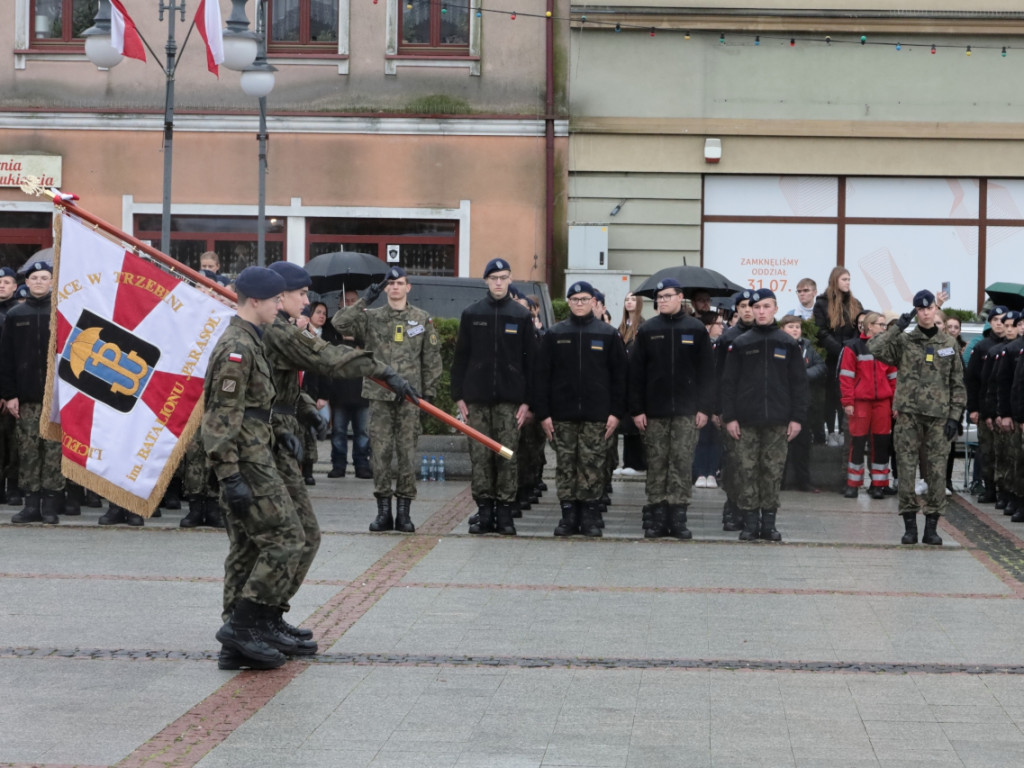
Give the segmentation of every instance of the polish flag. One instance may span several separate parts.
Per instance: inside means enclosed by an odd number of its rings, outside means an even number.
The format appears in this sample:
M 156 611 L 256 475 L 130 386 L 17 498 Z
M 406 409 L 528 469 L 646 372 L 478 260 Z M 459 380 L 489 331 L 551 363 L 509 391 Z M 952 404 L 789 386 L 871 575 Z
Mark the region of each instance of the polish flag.
M 144 46 L 135 24 L 127 12 L 120 0 L 111 0 L 111 46 L 124 56 L 146 62 L 146 56 Z
M 201 0 L 198 7 L 195 18 L 195 24 L 206 46 L 208 70 L 219 78 L 219 70 L 218 65 L 224 61 L 223 33 L 220 9 L 218 0 Z

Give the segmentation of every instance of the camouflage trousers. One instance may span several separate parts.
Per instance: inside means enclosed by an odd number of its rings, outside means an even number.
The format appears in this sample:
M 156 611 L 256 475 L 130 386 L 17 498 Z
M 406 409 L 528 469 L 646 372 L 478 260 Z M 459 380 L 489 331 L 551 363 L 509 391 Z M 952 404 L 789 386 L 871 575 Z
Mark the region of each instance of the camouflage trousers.
M 668 418 L 648 418 L 644 439 L 647 459 L 646 490 L 648 504 L 659 504 L 663 502 L 673 505 L 686 505 L 690 503 L 692 487 L 692 469 L 694 453 L 699 434 L 693 415 Z
M 951 443 L 944 435 L 945 417 L 930 417 L 902 412 L 897 415 L 893 436 L 895 453 L 901 476 L 898 491 L 898 514 L 942 514 L 946 507 L 945 484 L 945 467 Z M 914 490 L 914 470 L 919 464 L 922 477 L 929 487 L 924 496 L 923 510 L 919 508 L 918 499 Z
M 996 486 L 1006 492 L 1015 493 L 1018 485 L 1017 476 L 1017 467 L 1021 446 L 1020 433 L 1015 423 L 1013 431 L 1008 432 L 998 429 L 994 430 L 995 476 Z
M 408 402 L 371 400 L 369 408 L 369 433 L 371 452 L 370 459 L 374 483 L 374 495 L 378 498 L 389 498 L 393 495 L 413 499 L 417 496 L 415 456 L 417 441 L 422 430 L 418 408 Z
M 994 489 L 996 460 L 995 455 L 995 432 L 985 423 L 984 419 L 979 419 L 977 426 L 977 436 L 978 440 L 977 459 L 980 464 L 981 476 L 986 488 Z
M 298 592 L 315 558 L 321 543 L 321 531 L 309 497 L 299 462 L 289 453 L 281 448 L 275 448 L 274 455 L 277 469 L 293 505 L 295 512 L 304 534 L 304 541 L 294 575 L 288 599 Z M 283 427 L 297 436 L 301 428 L 294 416 L 275 414 L 274 420 L 280 419 Z M 286 602 L 282 610 L 290 610 Z
M 736 440 L 727 434 L 725 439 L 732 442 L 734 478 L 736 482 L 736 493 L 735 502 L 740 510 L 773 510 L 779 507 L 779 495 L 788 447 L 787 427 L 779 425 L 763 426 L 741 425 L 740 439 Z
M 218 494 L 210 482 L 210 473 L 205 452 L 203 448 L 201 430 L 197 430 L 193 438 L 188 444 L 179 470 L 182 477 L 182 492 L 186 499 L 194 497 L 218 498 Z
M 604 474 L 607 443 L 604 437 L 605 423 L 597 422 L 577 422 L 555 421 L 553 425 L 554 431 L 554 446 L 556 457 L 556 480 L 557 498 L 561 501 L 598 501 L 605 486 Z
M 237 601 L 243 599 L 287 611 L 289 599 L 294 595 L 295 578 L 306 541 L 303 525 L 283 483 L 270 494 L 257 497 L 245 516 L 238 516 L 222 501 L 229 542 L 229 551 L 225 561 L 225 572 L 223 594 L 223 620 L 228 620 Z M 277 472 L 271 468 L 243 463 L 239 464 L 241 474 L 247 478 L 255 473 L 265 478 L 268 472 Z
M 531 488 L 541 481 L 545 458 L 544 454 L 546 438 L 538 421 L 534 420 L 529 422 L 520 430 L 517 453 L 518 461 L 518 486 Z
M 518 457 L 514 454 L 511 460 L 504 459 L 472 438 L 469 442 L 472 475 L 471 480 L 471 491 L 474 499 L 490 499 L 510 503 L 515 502 L 518 480 Z M 469 404 L 467 424 L 507 447 L 513 448 L 518 445 L 519 431 L 516 422 L 516 412 L 518 405 L 511 403 L 500 403 L 492 405 Z
M 736 503 L 739 486 L 737 480 L 735 462 L 735 450 L 738 442 L 730 436 L 723 425 L 720 429 L 720 443 L 722 448 L 719 467 L 720 486 L 725 493 L 728 500 Z
M 36 493 L 41 490 L 62 491 L 65 486 L 65 479 L 61 472 L 61 462 L 62 450 L 59 442 L 47 440 L 40 435 L 39 424 L 42 407 L 40 403 L 30 403 L 20 402 L 17 430 L 19 461 L 19 471 L 18 484 L 24 493 Z
M 13 485 L 18 482 L 19 470 L 19 460 L 17 430 L 17 420 L 4 410 L 0 415 L 0 486 L 4 479 L 9 479 Z
M 607 442 L 604 472 L 604 485 L 606 486 L 610 484 L 612 480 L 614 471 L 617 467 L 619 462 L 618 441 L 618 433 L 614 432 L 612 436 Z

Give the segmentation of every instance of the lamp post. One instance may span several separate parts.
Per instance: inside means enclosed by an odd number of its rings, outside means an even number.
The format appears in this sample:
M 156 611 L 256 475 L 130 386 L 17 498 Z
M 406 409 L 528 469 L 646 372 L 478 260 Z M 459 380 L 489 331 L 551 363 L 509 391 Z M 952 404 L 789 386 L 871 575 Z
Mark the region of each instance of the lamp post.
M 185 0 L 158 0 L 159 21 L 167 20 L 166 63 L 158 63 L 165 75 L 164 132 L 163 148 L 164 158 L 161 233 L 161 251 L 170 255 L 170 237 L 174 111 L 174 85 L 178 56 L 178 48 L 175 36 L 175 20 L 177 15 L 185 23 Z M 247 0 L 232 0 L 232 13 L 224 33 L 225 67 L 241 69 L 253 62 L 256 52 L 256 35 L 247 31 L 248 24 L 244 9 Z M 86 55 L 97 67 L 108 69 L 119 64 L 123 56 L 111 44 L 111 13 L 109 0 L 99 0 L 94 26 L 84 32 Z

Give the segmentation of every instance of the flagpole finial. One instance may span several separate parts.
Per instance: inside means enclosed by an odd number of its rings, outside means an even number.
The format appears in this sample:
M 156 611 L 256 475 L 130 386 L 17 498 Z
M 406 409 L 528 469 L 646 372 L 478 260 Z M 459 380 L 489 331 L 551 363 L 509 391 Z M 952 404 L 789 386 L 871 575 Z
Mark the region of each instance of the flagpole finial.
M 30 175 L 25 175 L 20 184 L 20 188 L 25 194 L 36 196 L 48 196 L 52 201 L 58 197 L 55 193 L 43 186 L 39 177 Z

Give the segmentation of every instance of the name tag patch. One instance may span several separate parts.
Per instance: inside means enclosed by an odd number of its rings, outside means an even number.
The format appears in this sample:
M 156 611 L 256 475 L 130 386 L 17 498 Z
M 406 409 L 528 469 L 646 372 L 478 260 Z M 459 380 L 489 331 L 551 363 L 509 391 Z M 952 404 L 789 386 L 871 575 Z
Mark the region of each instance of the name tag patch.
M 407 333 L 408 337 L 414 337 L 421 334 L 425 332 L 426 328 L 422 325 L 417 324 L 417 325 L 410 327 Z
M 946 357 L 950 356 L 954 354 L 954 349 L 950 347 L 946 347 L 948 348 L 943 348 L 938 350 L 937 354 L 941 357 Z

